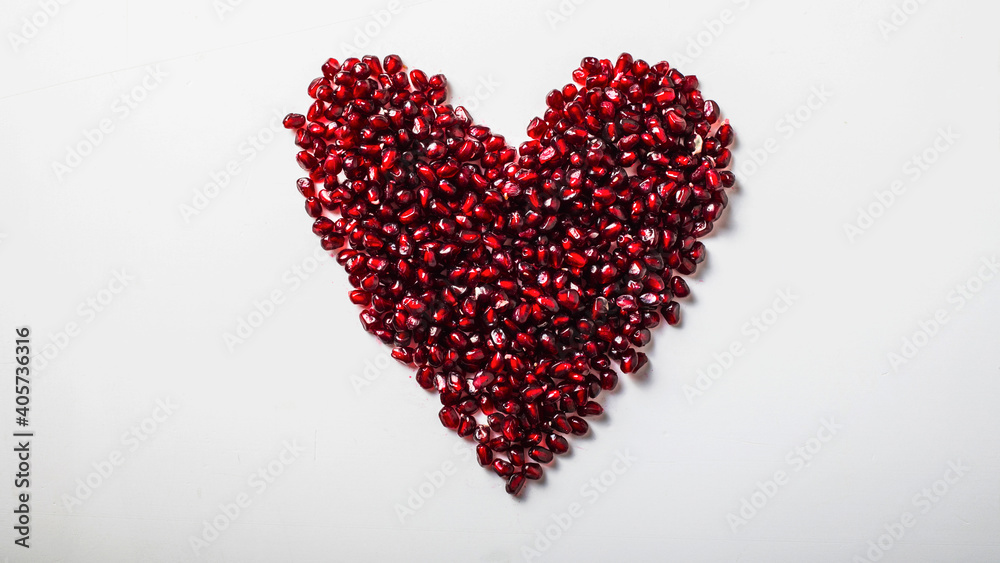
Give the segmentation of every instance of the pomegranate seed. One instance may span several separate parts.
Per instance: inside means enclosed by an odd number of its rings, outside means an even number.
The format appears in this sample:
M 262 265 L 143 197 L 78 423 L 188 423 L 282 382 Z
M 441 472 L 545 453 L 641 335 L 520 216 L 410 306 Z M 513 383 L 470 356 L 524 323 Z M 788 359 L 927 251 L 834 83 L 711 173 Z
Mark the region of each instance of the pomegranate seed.
M 472 435 L 476 427 L 475 419 L 468 415 L 462 416 L 458 427 L 457 432 L 460 436 L 467 436 Z
M 690 294 L 690 290 L 685 280 L 679 276 L 675 276 L 670 281 L 671 292 L 677 297 L 683 298 Z
M 512 465 L 516 467 L 520 467 L 524 465 L 526 461 L 525 455 L 522 449 L 518 448 L 516 449 L 512 449 L 508 451 L 508 457 Z
M 505 488 L 506 492 L 512 495 L 518 495 L 523 488 L 525 481 L 525 476 L 522 474 L 515 474 L 510 476 Z
M 551 451 L 558 454 L 566 453 L 568 450 L 568 443 L 565 438 L 556 434 L 550 434 L 546 440 L 546 443 Z
M 492 466 L 494 470 L 498 475 L 502 477 L 506 477 L 512 475 L 514 471 L 514 466 L 509 462 L 502 459 L 498 459 L 492 462 Z
M 547 463 L 553 459 L 553 455 L 551 451 L 543 447 L 536 446 L 531 448 L 528 453 L 531 458 L 536 460 L 542 463 Z
M 391 353 L 392 357 L 404 364 L 412 362 L 413 357 L 411 349 L 400 347 L 395 347 Z
M 489 447 L 484 444 L 477 444 L 476 449 L 477 459 L 480 465 L 484 467 L 490 465 L 493 459 L 493 451 Z
M 383 63 L 383 67 L 386 73 L 391 75 L 395 74 L 403 69 L 403 64 L 401 58 L 397 55 L 393 54 L 385 57 Z
M 591 401 L 578 408 L 579 415 L 588 416 L 595 416 L 599 415 L 603 413 L 603 409 L 600 404 Z
M 549 422 L 553 429 L 561 433 L 567 433 L 571 432 L 571 426 L 567 418 L 563 415 L 558 415 Z
M 439 413 L 439 417 L 443 425 L 448 428 L 453 429 L 457 428 L 460 420 L 458 412 L 453 407 L 443 407 Z
M 589 424 L 583 419 L 577 416 L 572 416 L 568 419 L 571 427 L 572 433 L 578 435 L 583 435 L 587 433 L 589 428 Z M 591 404 L 598 405 L 595 403 L 589 403 Z
M 663 313 L 667 323 L 675 327 L 680 321 L 680 312 L 679 303 L 671 301 L 664 306 Z
M 542 475 L 542 469 L 540 465 L 536 463 L 528 463 L 524 465 L 523 472 L 524 476 L 529 479 L 536 480 L 540 479 Z
M 295 113 L 289 113 L 283 120 L 283 126 L 288 129 L 294 129 L 302 127 L 306 124 L 306 117 L 303 115 Z
M 490 430 L 488 426 L 482 425 L 478 425 L 475 430 L 473 435 L 475 440 L 480 443 L 486 442 L 490 437 Z

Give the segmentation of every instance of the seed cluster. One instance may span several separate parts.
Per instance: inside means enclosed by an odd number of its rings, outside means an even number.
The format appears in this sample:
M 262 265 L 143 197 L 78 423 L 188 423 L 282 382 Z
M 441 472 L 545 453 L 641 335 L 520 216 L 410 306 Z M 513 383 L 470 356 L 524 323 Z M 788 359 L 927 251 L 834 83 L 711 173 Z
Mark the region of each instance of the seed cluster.
M 465 108 L 448 105 L 446 77 L 406 69 L 398 55 L 328 60 L 307 91 L 314 100 L 306 115 L 288 114 L 283 124 L 294 131 L 298 163 L 310 174 L 296 182 L 321 243 L 346 268 L 364 328 L 389 345 L 396 360 L 416 366 L 417 383 L 440 394 L 442 425 L 476 441 L 477 460 L 507 480 L 506 491 L 517 495 L 528 479 L 540 479 L 543 465 L 570 448 L 564 435 L 587 433 L 586 417 L 603 413 L 598 394 L 617 386 L 616 361 L 624 374 L 638 371 L 648 360 L 642 351 L 661 317 L 670 325 L 679 323 L 679 300 L 690 293 L 685 279 L 706 256 L 699 238 L 709 233 L 728 201 L 725 191 L 736 180 L 728 168 L 733 132 L 714 101 L 702 99 L 696 76 L 684 75 L 664 62 L 651 65 L 624 53 L 615 61 L 584 58 L 569 84 L 546 95 L 547 110 L 528 124 L 529 139 L 515 151 L 502 136 L 474 123 Z

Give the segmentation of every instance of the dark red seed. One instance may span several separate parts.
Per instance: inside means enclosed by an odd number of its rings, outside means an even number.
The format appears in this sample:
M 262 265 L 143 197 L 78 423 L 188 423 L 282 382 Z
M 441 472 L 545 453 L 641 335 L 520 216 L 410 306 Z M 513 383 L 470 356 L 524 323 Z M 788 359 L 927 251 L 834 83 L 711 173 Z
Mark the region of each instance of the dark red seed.
M 478 442 L 483 443 L 489 440 L 491 432 L 488 426 L 482 425 L 478 425 L 475 430 L 473 435 L 474 439 Z
M 479 464 L 484 467 L 490 465 L 493 460 L 493 451 L 489 447 L 484 444 L 477 444 L 476 449 L 477 459 Z
M 391 354 L 393 358 L 394 358 L 402 363 L 411 363 L 413 358 L 412 351 L 408 348 L 397 347 L 392 350 Z
M 566 453 L 569 448 L 568 443 L 565 438 L 556 434 L 551 434 L 547 437 L 546 442 L 548 449 L 555 453 L 559 454 Z
M 306 198 L 315 197 L 316 193 L 315 186 L 312 180 L 308 178 L 300 178 L 296 183 L 298 189 L 301 194 Z
M 421 387 L 425 389 L 431 389 L 433 386 L 433 369 L 429 367 L 424 366 L 417 369 L 416 380 Z
M 603 408 L 596 402 L 591 401 L 578 408 L 578 413 L 583 416 L 595 416 L 599 415 L 603 413 Z
M 505 488 L 506 492 L 512 495 L 518 495 L 523 488 L 525 481 L 525 476 L 522 474 L 515 474 L 510 476 Z
M 297 161 L 301 168 L 307 171 L 311 171 L 317 168 L 318 162 L 314 155 L 306 151 L 300 151 L 297 155 Z
M 523 435 L 519 425 L 514 418 L 509 418 L 504 421 L 502 431 L 503 434 L 506 439 L 512 442 L 519 440 Z
M 529 449 L 528 454 L 531 458 L 536 460 L 542 463 L 547 463 L 553 459 L 553 455 L 551 451 L 543 447 L 536 446 Z
M 664 306 L 663 313 L 667 323 L 675 327 L 680 321 L 680 308 L 678 302 L 671 301 Z
M 572 416 L 568 419 L 572 429 L 572 433 L 576 435 L 583 435 L 587 433 L 589 428 L 589 424 L 583 419 L 577 416 Z
M 677 275 L 670 279 L 670 287 L 674 296 L 681 298 L 688 296 L 690 294 L 690 290 L 685 280 Z
M 283 126 L 287 129 L 292 129 L 299 128 L 305 125 L 306 121 L 305 116 L 300 114 L 294 113 L 288 113 L 283 120 Z
M 311 217 L 318 217 L 322 214 L 323 210 L 322 206 L 317 198 L 313 197 L 308 197 L 305 201 L 305 207 L 307 214 Z
M 368 292 L 360 289 L 356 289 L 351 291 L 349 295 L 350 300 L 355 304 L 366 306 L 371 303 L 371 294 Z
M 461 436 L 467 436 L 472 435 L 476 427 L 476 423 L 474 418 L 468 415 L 462 415 L 459 425 L 457 429 L 457 433 Z
M 675 92 L 672 88 L 668 87 L 664 87 L 656 92 L 653 96 L 654 100 L 658 105 L 663 106 L 673 102 L 676 98 Z
M 528 479 L 537 480 L 542 477 L 542 469 L 540 465 L 536 463 L 526 463 L 523 468 L 523 472 L 524 476 Z
M 318 217 L 313 225 L 313 231 L 316 235 L 321 236 L 327 235 L 333 233 L 335 227 L 333 221 L 326 217 Z
M 731 126 L 727 123 L 720 127 L 716 135 L 716 137 L 723 148 L 724 147 L 729 146 L 733 140 L 733 130 Z
M 383 61 L 383 67 L 386 73 L 391 75 L 403 70 L 403 63 L 401 59 L 398 55 L 392 54 L 385 57 Z
M 439 413 L 439 418 L 444 426 L 451 429 L 456 429 L 460 422 L 460 415 L 453 407 L 443 407 Z
M 638 304 L 636 299 L 634 296 L 626 294 L 618 297 L 615 302 L 617 306 L 625 312 L 634 311 L 638 309 Z
M 566 417 L 560 414 L 552 418 L 550 424 L 555 431 L 565 434 L 571 432 L 571 427 Z
M 610 370 L 602 371 L 600 378 L 600 385 L 603 390 L 614 390 L 617 386 L 618 380 L 618 376 L 614 371 Z
M 507 440 L 502 437 L 497 437 L 490 440 L 487 445 L 491 448 L 491 450 L 499 452 L 506 451 L 510 449 L 510 444 Z
M 501 459 L 497 459 L 492 462 L 492 466 L 494 470 L 498 475 L 502 477 L 506 477 L 512 475 L 514 471 L 513 465 L 509 462 L 505 460 Z
M 547 129 L 547 126 L 543 120 L 536 118 L 529 123 L 527 130 L 528 136 L 534 139 L 540 139 Z

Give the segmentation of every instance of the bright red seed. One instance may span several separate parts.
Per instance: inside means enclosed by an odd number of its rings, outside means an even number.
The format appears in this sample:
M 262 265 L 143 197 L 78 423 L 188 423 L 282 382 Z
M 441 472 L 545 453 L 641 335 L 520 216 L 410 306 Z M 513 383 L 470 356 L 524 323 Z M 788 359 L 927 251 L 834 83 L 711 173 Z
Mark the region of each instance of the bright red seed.
M 478 444 L 476 447 L 477 459 L 480 465 L 484 467 L 490 465 L 493 459 L 493 452 L 487 445 L 483 444 Z
M 453 407 L 443 407 L 439 413 L 439 417 L 443 425 L 448 428 L 456 429 L 460 421 L 458 412 Z
M 494 470 L 499 476 L 504 477 L 511 476 L 514 472 L 514 466 L 509 462 L 502 459 L 498 459 L 492 462 L 492 466 Z
M 294 129 L 302 127 L 306 124 L 306 118 L 304 115 L 293 113 L 289 113 L 283 120 L 283 126 L 288 129 Z

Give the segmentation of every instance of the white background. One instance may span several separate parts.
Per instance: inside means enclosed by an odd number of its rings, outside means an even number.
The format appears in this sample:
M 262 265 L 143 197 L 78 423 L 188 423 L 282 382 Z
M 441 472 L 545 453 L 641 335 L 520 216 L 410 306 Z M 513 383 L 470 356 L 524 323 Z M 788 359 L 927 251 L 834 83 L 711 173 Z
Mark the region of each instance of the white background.
M 387 2 L 243 2 L 227 12 L 211 2 L 73 1 L 44 12 L 44 1 L 4 2 L 0 51 L 0 261 L 0 359 L 0 561 L 745 561 L 1000 561 L 1000 329 L 1000 282 L 984 264 L 999 254 L 997 6 L 989 2 L 613 2 L 404 2 L 390 14 Z M 408 66 L 449 76 L 452 103 L 469 105 L 475 118 L 520 143 L 528 120 L 543 111 L 546 91 L 564 85 L 583 56 L 615 58 L 622 50 L 699 75 L 706 98 L 716 99 L 740 137 L 734 157 L 739 181 L 723 222 L 706 242 L 710 257 L 694 277 L 681 329 L 656 329 L 649 373 L 603 399 L 608 413 L 517 500 L 504 493 L 502 480 L 475 464 L 469 446 L 439 424 L 437 398 L 417 388 L 410 369 L 384 361 L 388 350 L 361 330 L 343 269 L 321 253 L 293 182 L 300 176 L 290 132 L 272 132 L 273 116 L 307 109 L 306 87 L 327 56 L 342 58 L 353 48 L 378 54 L 399 53 Z M 36 356 L 32 390 L 31 549 L 13 545 L 13 327 L 30 324 Z M 229 348 L 224 338 L 278 290 L 281 302 L 243 344 Z M 240 169 L 219 193 L 205 187 L 232 162 Z M 242 495 L 249 502 L 231 522 L 221 509 Z M 59 169 L 79 146 L 87 154 L 69 172 Z M 92 131 L 106 118 L 114 128 L 96 143 Z M 771 309 L 781 290 L 792 295 L 790 308 Z M 268 467 L 279 475 L 268 483 L 250 476 Z M 735 342 L 745 351 L 730 362 L 724 353 Z M 925 322 L 940 310 L 947 322 L 935 328 Z M 779 471 L 788 476 L 776 490 L 767 483 Z M 122 95 L 143 98 L 126 111 Z M 923 171 L 913 158 L 935 160 Z M 203 208 L 185 217 L 183 204 Z

